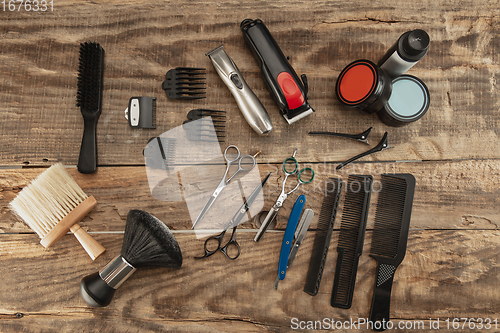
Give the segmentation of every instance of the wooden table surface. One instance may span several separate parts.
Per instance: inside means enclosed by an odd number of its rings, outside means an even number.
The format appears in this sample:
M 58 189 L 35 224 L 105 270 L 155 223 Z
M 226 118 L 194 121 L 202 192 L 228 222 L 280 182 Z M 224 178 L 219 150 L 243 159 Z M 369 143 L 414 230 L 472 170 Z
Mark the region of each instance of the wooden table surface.
M 346 321 L 369 317 L 376 263 L 369 255 L 376 201 L 372 198 L 364 249 L 360 261 L 352 309 L 344 310 L 330 306 L 339 224 L 335 228 L 319 293 L 314 298 L 302 291 L 323 196 L 321 187 L 327 177 L 341 177 L 345 182 L 349 174 L 371 174 L 378 180 L 383 172 L 412 172 L 417 183 L 406 257 L 396 273 L 391 302 L 391 319 L 396 323 L 424 324 L 425 328 L 398 331 L 427 332 L 430 324 L 440 317 L 440 332 L 468 331 L 472 320 L 485 322 L 474 331 L 500 331 L 500 286 L 500 125 L 500 42 L 500 9 L 497 1 L 344 1 L 150 1 L 53 1 L 53 11 L 37 12 L 0 7 L 0 137 L 0 278 L 0 332 L 289 332 L 295 323 L 330 319 Z M 238 259 L 230 262 L 220 254 L 199 262 L 193 258 L 201 253 L 203 242 L 192 231 L 186 202 L 162 202 L 151 197 L 142 154 L 148 139 L 180 125 L 188 111 L 195 108 L 227 110 L 226 144 L 236 144 L 244 153 L 263 152 L 257 159 L 261 178 L 272 170 L 271 185 L 265 192 L 264 211 L 271 207 L 277 195 L 280 164 L 296 146 L 299 164 L 312 166 L 318 173 L 308 193 L 307 205 L 317 213 L 301 248 L 278 292 L 273 288 L 285 222 L 297 193 L 288 200 L 279 215 L 276 232 L 268 232 L 261 242 L 254 244 L 255 226 L 247 221 L 236 235 L 243 251 Z M 400 129 L 386 126 L 375 116 L 341 106 L 334 96 L 335 81 L 342 68 L 353 60 L 365 58 L 376 62 L 403 32 L 418 28 L 426 30 L 432 39 L 429 54 L 408 72 L 425 81 L 431 93 L 430 111 L 420 120 Z M 72 236 L 66 236 L 48 250 L 39 245 L 39 237 L 9 212 L 8 204 L 34 177 L 56 162 L 62 162 L 85 192 L 96 197 L 99 204 L 80 224 L 108 249 L 93 263 Z M 108 308 L 90 309 L 78 293 L 81 278 L 100 269 L 120 251 L 127 211 L 140 208 L 158 217 L 172 230 L 181 247 L 184 260 L 181 270 L 160 268 L 139 270 L 119 289 Z M 238 26 L 245 18 L 262 18 L 298 74 L 307 73 L 310 88 L 309 101 L 317 112 L 290 126 L 282 119 Z M 97 130 L 99 168 L 95 174 L 82 175 L 76 169 L 84 121 L 75 104 L 79 43 L 97 40 L 106 51 L 102 112 Z M 234 100 L 205 55 L 221 42 L 269 113 L 275 127 L 268 137 L 260 137 L 247 126 Z M 179 66 L 207 67 L 207 98 L 195 101 L 168 100 L 160 87 L 167 69 Z M 358 134 L 372 125 L 371 144 L 375 144 L 386 130 L 393 148 L 365 158 L 337 173 L 336 164 L 367 149 L 367 145 L 347 140 L 306 135 L 314 129 Z M 154 96 L 158 97 L 157 129 L 130 129 L 123 114 L 131 96 Z M 453 318 L 460 318 L 459 329 L 453 329 Z

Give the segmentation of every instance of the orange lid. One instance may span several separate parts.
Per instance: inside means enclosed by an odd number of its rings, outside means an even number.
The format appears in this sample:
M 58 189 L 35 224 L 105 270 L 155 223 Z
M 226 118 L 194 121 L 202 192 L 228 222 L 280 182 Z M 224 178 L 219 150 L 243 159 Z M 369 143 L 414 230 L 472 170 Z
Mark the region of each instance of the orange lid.
M 346 104 L 351 105 L 355 105 L 360 103 L 367 99 L 373 92 L 375 88 L 377 80 L 377 75 L 373 63 L 369 62 L 366 60 L 357 60 L 346 67 L 341 73 L 337 82 L 337 94 L 340 100 Z

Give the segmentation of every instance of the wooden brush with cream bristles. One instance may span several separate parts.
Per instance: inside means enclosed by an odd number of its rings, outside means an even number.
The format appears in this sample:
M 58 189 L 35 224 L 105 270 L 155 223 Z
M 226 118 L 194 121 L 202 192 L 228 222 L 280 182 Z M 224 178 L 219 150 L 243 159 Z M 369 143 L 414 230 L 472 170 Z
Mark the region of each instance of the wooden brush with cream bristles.
M 75 236 L 93 260 L 106 250 L 106 249 L 77 224 L 93 209 L 97 202 L 93 196 L 88 197 L 64 168 L 62 164 L 58 163 L 52 166 L 32 181 L 29 185 L 24 188 L 10 204 L 11 211 L 28 225 L 34 231 L 38 234 L 41 239 L 40 243 L 45 247 L 52 246 L 70 230 Z

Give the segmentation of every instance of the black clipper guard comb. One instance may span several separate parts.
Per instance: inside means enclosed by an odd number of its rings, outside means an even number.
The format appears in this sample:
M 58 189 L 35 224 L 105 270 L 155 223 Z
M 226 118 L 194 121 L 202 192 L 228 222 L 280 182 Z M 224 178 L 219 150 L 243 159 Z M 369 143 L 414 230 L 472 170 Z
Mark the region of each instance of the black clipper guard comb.
M 264 77 L 279 107 L 280 112 L 289 125 L 313 113 L 314 111 L 307 101 L 308 85 L 305 73 L 299 78 L 267 28 L 261 20 L 244 19 L 240 26 L 244 36 L 248 44 L 259 63 Z

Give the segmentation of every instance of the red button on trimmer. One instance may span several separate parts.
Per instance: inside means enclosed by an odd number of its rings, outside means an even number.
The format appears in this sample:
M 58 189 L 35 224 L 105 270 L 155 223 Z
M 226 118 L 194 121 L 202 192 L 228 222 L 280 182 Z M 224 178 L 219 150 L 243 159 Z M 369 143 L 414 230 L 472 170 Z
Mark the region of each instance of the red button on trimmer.
M 285 97 L 289 108 L 291 109 L 295 109 L 303 105 L 305 101 L 301 91 L 292 77 L 288 72 L 282 72 L 278 75 L 277 79 L 282 91 L 283 91 Z

